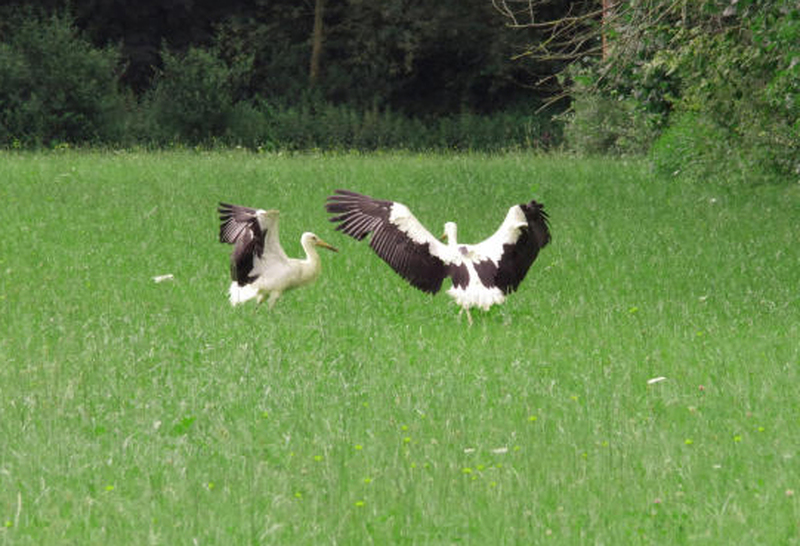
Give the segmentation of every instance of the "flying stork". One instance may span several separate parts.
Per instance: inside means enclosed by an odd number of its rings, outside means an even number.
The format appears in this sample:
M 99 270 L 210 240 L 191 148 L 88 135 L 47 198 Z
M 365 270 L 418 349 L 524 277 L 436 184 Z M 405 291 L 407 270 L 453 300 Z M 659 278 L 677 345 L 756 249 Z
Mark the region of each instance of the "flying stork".
M 459 244 L 457 240 L 457 225 L 451 221 L 444 224 L 446 243 L 436 238 L 420 223 L 406 206 L 398 202 L 377 199 L 351 191 L 337 190 L 327 199 L 326 210 L 333 215 L 329 220 L 338 223 L 336 229 L 360 241 L 372 231 L 370 245 L 377 255 L 413 286 L 427 293 L 435 294 L 440 290 L 443 280 L 449 276 L 453 286 L 446 291 L 465 312 L 471 325 L 472 321 L 469 309 L 475 306 L 487 311 L 492 305 L 503 303 L 506 295 L 516 290 L 540 251 L 550 240 L 548 216 L 542 205 L 535 201 L 510 207 L 504 221 L 492 236 L 476 245 Z
M 280 245 L 278 227 L 279 211 L 258 209 L 224 203 L 220 203 L 218 210 L 221 223 L 219 236 L 220 242 L 234 244 L 230 267 L 232 282 L 229 289 L 229 299 L 233 306 L 255 298 L 259 305 L 269 295 L 268 306 L 271 310 L 283 292 L 315 282 L 321 270 L 320 259 L 315 247 L 319 246 L 334 251 L 338 250 L 309 231 L 301 235 L 301 244 L 307 256 L 303 259 L 289 258 Z

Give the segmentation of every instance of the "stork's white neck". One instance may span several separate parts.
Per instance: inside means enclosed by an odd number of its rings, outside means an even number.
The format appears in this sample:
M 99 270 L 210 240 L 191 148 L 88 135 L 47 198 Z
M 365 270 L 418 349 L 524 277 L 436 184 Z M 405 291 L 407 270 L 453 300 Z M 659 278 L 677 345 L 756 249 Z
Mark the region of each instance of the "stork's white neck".
M 305 232 L 301 238 L 301 243 L 306 255 L 304 259 L 298 261 L 300 265 L 297 271 L 299 286 L 311 283 L 318 277 L 321 269 L 321 261 L 316 249 L 314 242 L 315 236 L 309 232 Z
M 320 258 L 316 249 L 316 245 L 313 242 L 313 235 L 309 232 L 304 232 L 301 238 L 301 244 L 306 254 L 305 261 L 312 264 L 316 264 L 320 262 Z
M 449 246 L 458 246 L 457 237 L 457 225 L 453 222 L 446 222 L 444 226 L 444 231 L 447 238 L 447 242 Z

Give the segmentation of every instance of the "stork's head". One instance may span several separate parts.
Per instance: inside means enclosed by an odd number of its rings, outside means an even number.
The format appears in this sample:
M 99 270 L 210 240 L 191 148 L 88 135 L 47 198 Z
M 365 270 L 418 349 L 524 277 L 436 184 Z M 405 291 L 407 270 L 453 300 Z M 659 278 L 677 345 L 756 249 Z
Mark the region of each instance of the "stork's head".
M 444 242 L 445 239 L 449 245 L 457 245 L 457 228 L 456 223 L 452 222 L 446 222 L 444 225 L 444 233 L 441 238 Z
M 277 221 L 280 214 L 278 209 L 274 209 L 264 210 L 259 208 L 256 212 L 256 216 L 260 225 L 261 229 L 265 229 L 271 222 Z
M 323 240 L 315 234 L 310 232 L 304 232 L 301 238 L 301 243 L 304 247 L 311 246 L 316 246 L 324 248 L 336 252 L 339 250 Z

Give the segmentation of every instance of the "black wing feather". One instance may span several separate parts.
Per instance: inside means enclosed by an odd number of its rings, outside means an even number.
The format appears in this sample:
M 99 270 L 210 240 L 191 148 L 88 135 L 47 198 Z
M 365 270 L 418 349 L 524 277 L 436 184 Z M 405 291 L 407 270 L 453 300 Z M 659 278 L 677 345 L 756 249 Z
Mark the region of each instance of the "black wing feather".
M 420 244 L 414 241 L 399 227 L 390 221 L 393 202 L 374 198 L 347 190 L 336 190 L 334 195 L 328 197 L 325 210 L 335 215 L 329 220 L 338 223 L 336 230 L 341 231 L 357 240 L 362 240 L 371 232 L 370 245 L 377 255 L 413 286 L 425 292 L 434 293 L 439 291 L 443 281 L 448 275 L 448 268 L 442 260 L 430 252 L 429 243 Z
M 519 205 L 524 212 L 528 225 L 522 229 L 517 241 L 513 244 L 504 244 L 502 257 L 499 263 L 494 284 L 506 294 L 516 291 L 541 249 L 545 247 L 551 240 L 549 228 L 549 218 L 542 205 L 534 200 L 528 203 Z
M 219 236 L 220 242 L 234 244 L 234 249 L 231 256 L 231 278 L 242 286 L 252 281 L 256 278 L 250 275 L 253 269 L 255 257 L 262 257 L 264 249 L 264 243 L 266 235 L 266 230 L 262 230 L 256 215 L 257 210 L 252 208 L 224 203 L 220 203 L 218 210 L 221 223 Z

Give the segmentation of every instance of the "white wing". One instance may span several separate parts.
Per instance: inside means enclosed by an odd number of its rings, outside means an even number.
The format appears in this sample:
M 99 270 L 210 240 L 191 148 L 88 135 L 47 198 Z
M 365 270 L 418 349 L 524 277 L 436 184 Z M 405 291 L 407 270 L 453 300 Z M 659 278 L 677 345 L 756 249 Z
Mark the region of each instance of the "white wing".
M 254 256 L 253 270 L 253 274 L 259 276 L 282 276 L 289 267 L 289 259 L 282 247 L 280 243 L 279 230 L 279 211 L 272 209 L 267 211 L 263 210 L 257 210 L 256 215 L 257 219 L 262 230 L 265 235 L 262 254 Z
M 267 259 L 274 258 L 286 261 L 288 258 L 281 245 L 279 234 L 279 211 L 273 209 L 268 211 L 259 210 L 257 216 L 262 229 L 266 234 L 264 244 L 264 251 L 263 256 Z
M 221 220 L 219 241 L 235 245 L 231 257 L 231 278 L 241 286 L 249 283 L 275 266 L 287 263 L 288 259 L 280 244 L 278 232 L 278 211 L 258 209 L 220 202 L 218 210 Z
M 512 245 L 516 243 L 523 229 L 527 227 L 528 223 L 522 210 L 519 205 L 513 205 L 509 210 L 503 222 L 495 232 L 490 237 L 479 243 L 471 246 L 471 249 L 477 259 L 482 260 L 489 259 L 498 265 L 503 253 L 504 245 Z
M 492 262 L 494 268 L 488 267 L 482 269 L 484 275 L 492 277 L 490 282 L 507 294 L 516 290 L 539 253 L 550 241 L 548 217 L 542 205 L 533 200 L 526 204 L 512 206 L 502 224 L 492 236 L 480 243 L 473 246 L 472 250 L 476 257 L 481 257 Z

